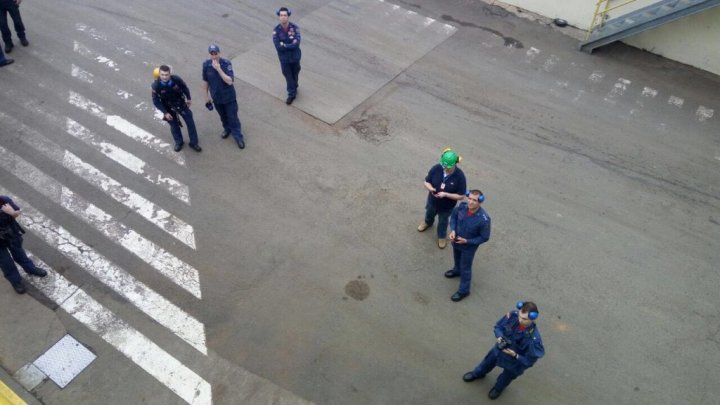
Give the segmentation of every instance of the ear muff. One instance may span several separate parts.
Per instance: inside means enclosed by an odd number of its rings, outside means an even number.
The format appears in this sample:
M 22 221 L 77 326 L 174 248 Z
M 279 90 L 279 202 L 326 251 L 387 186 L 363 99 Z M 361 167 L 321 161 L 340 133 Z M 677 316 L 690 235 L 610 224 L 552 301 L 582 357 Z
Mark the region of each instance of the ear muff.
M 485 201 L 485 197 L 484 194 L 480 194 L 478 198 L 478 202 L 481 203 L 483 203 Z M 465 194 L 466 197 L 469 197 L 470 193 L 470 192 L 468 189 Z
M 454 151 L 452 148 L 448 147 L 447 147 L 443 149 L 441 153 L 441 159 L 446 152 L 450 151 Z M 457 164 L 461 163 L 463 159 L 462 156 L 458 155 L 457 154 L 457 159 L 455 163 L 456 164 Z
M 533 321 L 537 319 L 539 315 L 539 313 L 535 311 L 532 311 L 528 313 L 528 318 Z M 524 302 L 522 301 L 517 301 L 516 306 L 517 309 L 520 310 L 524 304 Z
M 154 80 L 157 80 L 159 77 L 159 71 L 160 73 L 159 67 L 157 67 L 153 69 L 153 76 Z
M 289 9 L 287 10 L 288 16 L 289 18 L 292 14 L 291 10 Z M 276 12 L 276 15 L 279 16 L 281 10 L 279 8 Z

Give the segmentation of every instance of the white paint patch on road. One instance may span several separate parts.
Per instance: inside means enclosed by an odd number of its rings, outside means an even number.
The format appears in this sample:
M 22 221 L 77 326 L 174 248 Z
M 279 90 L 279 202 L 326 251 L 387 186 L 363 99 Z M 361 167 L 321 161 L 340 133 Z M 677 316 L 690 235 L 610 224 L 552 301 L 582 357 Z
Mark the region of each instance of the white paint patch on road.
M 671 95 L 668 100 L 668 104 L 673 105 L 681 109 L 684 103 L 684 99 Z
M 541 51 L 540 49 L 533 47 L 531 47 L 526 53 L 525 59 L 527 63 L 531 63 L 537 56 Z
M 132 139 L 157 152 L 178 164 L 184 167 L 185 163 L 185 158 L 183 154 L 178 153 L 173 150 L 173 146 L 121 117 L 116 115 L 108 115 L 106 119 L 107 124 Z
M 101 40 L 105 41 L 107 40 L 107 36 L 103 33 L 99 31 L 94 28 L 90 27 L 85 24 L 81 23 L 77 23 L 76 26 L 76 30 L 79 31 L 83 32 L 89 35 L 92 39 L 97 40 Z
M 116 220 L 98 207 L 90 203 L 31 164 L 0 146 L 0 166 L 51 200 L 59 204 L 68 211 L 101 232 L 111 240 L 118 243 L 126 249 L 134 254 L 179 286 L 197 297 L 201 298 L 199 278 L 197 270 L 186 264 L 157 245 Z M 85 163 L 69 152 L 66 152 L 67 160 L 66 166 L 75 166 Z M 146 200 L 146 204 L 140 208 L 144 211 L 152 211 L 153 204 Z M 193 229 L 189 226 L 190 237 L 194 243 Z M 97 181 L 104 180 L 100 177 Z
M 66 150 L 63 162 L 63 166 L 89 181 L 93 182 L 107 194 L 117 201 L 130 208 L 149 221 L 191 248 L 196 249 L 193 227 L 160 207 L 131 190 L 123 186 L 118 182 Z
M 124 90 L 119 90 L 115 93 L 119 96 L 124 99 L 129 99 L 127 98 L 132 97 L 132 94 Z
M 708 120 L 713 117 L 713 114 L 715 114 L 715 110 L 706 107 L 702 105 L 698 107 L 697 111 L 695 111 L 695 115 L 700 122 L 704 122 Z
M 65 229 L 46 217 L 25 201 L 15 198 L 23 208 L 24 214 L 24 226 L 34 232 L 52 247 L 56 249 L 98 280 L 125 298 L 138 309 L 171 331 L 180 338 L 203 354 L 207 354 L 204 325 L 175 305 L 110 261 L 91 247 L 72 235 Z
M 117 66 L 117 63 L 111 59 L 102 55 L 96 53 L 91 50 L 86 46 L 82 44 L 75 40 L 73 50 L 77 53 L 89 59 L 94 60 L 99 63 L 103 65 L 116 71 L 120 70 Z
M 563 88 L 567 88 L 569 86 L 569 82 L 565 81 L 556 81 L 555 84 L 558 87 Z
M 36 264 L 48 270 L 48 275 L 44 278 L 32 278 L 28 281 L 70 315 L 80 322 L 176 394 L 188 404 L 205 405 L 212 405 L 212 394 L 210 384 L 135 329 L 65 278 L 37 258 L 31 255 Z
M 553 54 L 551 54 L 549 58 L 545 61 L 543 65 L 543 69 L 547 72 L 549 72 L 556 66 L 559 61 L 559 57 Z
M 645 97 L 648 97 L 653 98 L 657 96 L 658 92 L 658 91 L 649 87 L 644 87 L 642 92 L 641 95 Z
M 72 63 L 71 68 L 71 76 L 77 78 L 82 81 L 89 83 L 93 83 L 93 79 L 94 77 L 91 73 L 81 69 L 80 67 Z
M 185 163 L 185 158 L 183 154 L 174 152 L 173 146 L 150 133 L 119 116 L 115 115 L 108 115 L 100 105 L 75 92 L 70 91 L 68 98 L 69 103 L 89 112 L 101 119 L 105 120 L 107 125 L 115 129 L 134 140 L 159 153 L 178 164 L 184 167 Z M 128 92 L 121 91 L 123 94 L 130 95 Z
M 599 83 L 604 79 L 605 75 L 605 73 L 601 71 L 597 70 L 592 72 L 590 76 L 589 75 L 588 80 L 594 83 Z
M 131 33 L 139 37 L 143 40 L 154 44 L 155 42 L 156 41 L 149 37 L 147 32 L 143 30 L 138 27 L 129 25 L 124 25 L 120 28 L 127 32 Z
M 400 9 L 400 6 L 396 5 L 393 5 L 392 8 L 393 10 L 397 10 Z
M 624 94 L 631 83 L 631 81 L 623 78 L 618 78 L 617 82 L 615 83 L 613 87 L 608 94 L 604 99 L 604 101 L 614 104 L 616 103 L 616 98 L 620 97 Z
M 443 27 L 445 34 L 449 35 L 455 32 L 456 30 L 457 29 L 453 26 L 448 24 L 443 24 Z
M 424 27 L 428 27 L 430 25 L 434 22 L 435 22 L 435 19 L 428 17 L 426 17 L 423 23 Z
M 132 154 L 120 148 L 115 145 L 100 139 L 86 128 L 70 118 L 66 118 L 66 132 L 76 138 L 91 146 L 109 158 L 135 173 L 140 175 L 148 181 L 154 184 L 162 187 L 175 197 L 190 205 L 189 192 L 188 187 L 174 178 L 165 175 L 158 170 L 150 166 L 143 161 Z

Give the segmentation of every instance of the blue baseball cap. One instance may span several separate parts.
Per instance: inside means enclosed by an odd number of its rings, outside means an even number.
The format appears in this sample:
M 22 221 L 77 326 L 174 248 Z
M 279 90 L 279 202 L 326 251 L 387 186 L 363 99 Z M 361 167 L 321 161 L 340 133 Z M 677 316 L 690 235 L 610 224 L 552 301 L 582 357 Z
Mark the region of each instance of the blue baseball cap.
M 210 53 L 215 52 L 219 53 L 220 51 L 220 50 L 219 46 L 215 45 L 216 44 L 211 44 L 208 48 L 208 52 Z

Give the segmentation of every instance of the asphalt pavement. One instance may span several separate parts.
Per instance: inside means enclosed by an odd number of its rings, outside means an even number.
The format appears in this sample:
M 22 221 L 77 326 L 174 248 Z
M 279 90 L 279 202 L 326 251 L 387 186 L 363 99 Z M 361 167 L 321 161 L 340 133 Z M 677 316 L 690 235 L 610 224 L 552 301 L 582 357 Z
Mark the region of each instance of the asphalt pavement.
M 30 46 L 13 48 L 14 64 L 0 69 L 0 194 L 11 194 L 24 210 L 25 246 L 52 273 L 46 280 L 30 279 L 29 293 L 21 297 L 0 281 L 0 379 L 28 401 L 49 404 L 234 404 L 243 403 L 402 404 L 485 403 L 497 371 L 481 382 L 463 383 L 462 375 L 477 365 L 494 341 L 492 327 L 519 299 L 536 301 L 546 356 L 508 387 L 498 402 L 715 404 L 720 391 L 720 319 L 716 313 L 720 280 L 720 80 L 717 76 L 620 44 L 587 55 L 576 50 L 578 33 L 477 1 L 306 0 L 290 6 L 305 43 L 298 99 L 291 107 L 284 104 L 284 79 L 271 56 L 276 4 L 256 1 L 60 1 L 21 3 Z M 450 301 L 458 283 L 442 276 L 452 265 L 452 251 L 437 249 L 434 227 L 423 233 L 415 231 L 424 214 L 423 177 L 448 145 L 459 151 L 469 187 L 482 189 L 492 224 L 492 237 L 476 254 L 471 295 L 458 304 Z M 190 86 L 202 152 L 173 152 L 169 129 L 156 115 L 149 96 L 153 67 L 168 63 Z M 236 66 L 236 87 L 247 148 L 240 151 L 231 139 L 222 139 L 218 115 L 203 108 L 201 66 L 211 42 Z M 63 388 L 46 374 L 30 378 L 42 355 L 68 334 L 96 358 Z

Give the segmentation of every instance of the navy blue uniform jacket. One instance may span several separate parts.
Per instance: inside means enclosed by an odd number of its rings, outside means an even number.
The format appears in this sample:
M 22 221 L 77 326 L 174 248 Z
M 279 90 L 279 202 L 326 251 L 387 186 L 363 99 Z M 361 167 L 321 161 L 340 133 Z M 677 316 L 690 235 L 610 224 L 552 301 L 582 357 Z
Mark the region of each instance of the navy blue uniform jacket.
M 227 104 L 237 100 L 234 85 L 225 83 L 221 76 L 218 73 L 212 66 L 212 60 L 208 59 L 203 64 L 202 75 L 202 79 L 208 83 L 210 94 L 214 103 L 219 104 Z M 220 67 L 225 74 L 234 79 L 234 74 L 231 62 L 225 58 L 220 58 Z
M 466 180 L 464 174 L 460 168 L 456 167 L 452 174 L 444 178 L 444 170 L 440 164 L 435 164 L 429 171 L 424 180 L 431 184 L 437 192 L 443 191 L 447 193 L 464 195 L 466 192 Z M 428 195 L 428 203 L 434 205 L 438 211 L 444 212 L 452 210 L 456 205 L 457 201 L 449 198 L 436 198 L 430 192 Z
M 466 202 L 461 202 L 453 211 L 450 217 L 450 229 L 455 232 L 457 236 L 467 239 L 467 244 L 457 244 L 453 242 L 453 247 L 462 250 L 472 250 L 477 249 L 479 245 L 489 240 L 491 231 L 491 221 L 485 210 L 481 207 L 472 215 L 468 215 L 468 207 Z
M 504 353 L 494 346 L 492 350 L 497 351 L 498 357 L 497 365 L 507 370 L 521 374 L 525 370 L 533 366 L 536 361 L 544 356 L 545 352 L 541 337 L 537 327 L 534 323 L 522 332 L 518 330 L 519 323 L 517 311 L 512 311 L 511 313 L 500 318 L 495 325 L 494 330 L 495 337 L 503 337 L 511 343 L 509 347 L 519 355 L 518 360 Z
M 299 27 L 291 22 L 289 22 L 287 33 L 279 23 L 273 30 L 273 41 L 281 64 L 282 63 L 298 63 L 301 59 L 301 51 L 300 47 L 301 37 Z M 296 39 L 297 42 L 293 43 Z M 282 41 L 283 45 L 280 44 Z
M 152 83 L 152 98 L 154 106 L 164 114 L 169 112 L 173 107 L 186 108 L 186 100 L 191 100 L 190 90 L 180 76 L 172 75 L 169 81 L 165 86 L 159 79 Z

